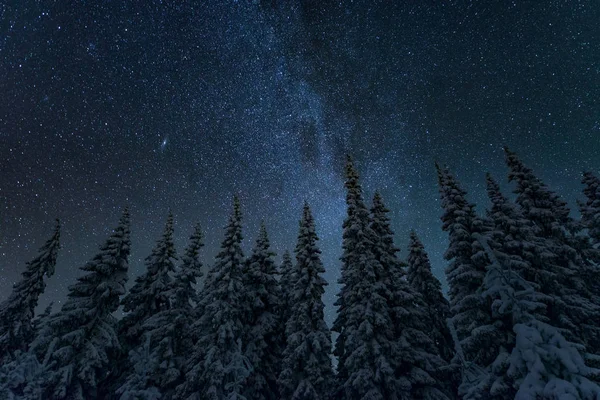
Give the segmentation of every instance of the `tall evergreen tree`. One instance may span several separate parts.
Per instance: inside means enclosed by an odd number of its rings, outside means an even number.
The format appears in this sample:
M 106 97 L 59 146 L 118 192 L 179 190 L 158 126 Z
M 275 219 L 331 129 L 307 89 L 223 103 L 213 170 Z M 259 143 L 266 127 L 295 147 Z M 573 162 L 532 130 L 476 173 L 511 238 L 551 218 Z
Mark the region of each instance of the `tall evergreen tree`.
M 273 258 L 275 254 L 271 249 L 266 228 L 262 222 L 256 243 L 251 255 L 247 260 L 244 275 L 244 282 L 247 308 L 246 313 L 246 320 L 245 347 L 244 352 L 248 362 L 252 365 L 252 369 L 244 385 L 243 393 L 246 398 L 260 400 L 279 399 L 277 383 L 277 377 L 280 366 L 283 334 L 280 321 L 281 299 L 281 292 L 277 278 L 277 269 Z
M 280 393 L 283 400 L 308 400 L 327 399 L 333 376 L 330 354 L 331 350 L 331 337 L 330 332 L 324 320 L 324 305 L 322 299 L 326 282 L 321 276 L 325 271 L 320 256 L 321 252 L 317 245 L 318 237 L 315 230 L 315 224 L 309 206 L 305 203 L 299 230 L 298 239 L 295 251 L 296 259 L 292 297 L 291 301 L 292 307 L 291 314 L 286 326 L 287 343 L 283 353 L 282 370 L 279 376 Z
M 358 301 L 356 285 L 363 284 L 364 274 L 373 273 L 373 268 L 379 268 L 374 265 L 375 261 L 372 250 L 374 234 L 370 227 L 370 215 L 363 199 L 362 188 L 359 182 L 359 177 L 352 160 L 348 155 L 345 169 L 346 175 L 345 185 L 347 192 L 346 196 L 347 214 L 343 224 L 343 253 L 341 257 L 342 262 L 340 283 L 341 287 L 336 304 L 338 311 L 332 330 L 339 333 L 335 345 L 334 353 L 338 358 L 338 367 L 337 376 L 339 389 L 348 384 L 348 380 L 353 372 L 348 370 L 347 359 L 354 349 L 352 347 L 347 350 L 348 341 L 363 321 L 364 316 L 356 312 L 354 305 Z M 358 343 L 353 343 L 354 347 Z
M 98 398 L 99 388 L 107 377 L 111 361 L 120 347 L 116 329 L 116 320 L 113 314 L 119 306 L 119 297 L 125 293 L 125 285 L 127 281 L 128 259 L 130 252 L 130 218 L 128 210 L 125 210 L 117 227 L 108 239 L 100 248 L 100 252 L 81 269 L 87 273 L 77 279 L 77 283 L 69 287 L 68 298 L 59 312 L 50 316 L 47 323 L 48 329 L 42 329 L 39 335 L 51 335 L 52 339 L 40 339 L 37 343 L 50 343 L 47 351 L 51 367 L 51 376 L 45 384 L 44 398 L 78 400 Z
M 201 227 L 198 223 L 194 228 L 193 232 L 189 239 L 188 247 L 185 249 L 181 264 L 175 271 L 169 293 L 171 300 L 171 309 L 161 315 L 159 319 L 165 318 L 169 320 L 171 325 L 176 326 L 175 332 L 178 332 L 177 339 L 179 341 L 177 355 L 178 358 L 187 354 L 197 340 L 198 332 L 195 332 L 192 328 L 199 316 L 197 307 L 200 301 L 199 293 L 196 287 L 203 275 L 202 271 L 203 265 L 199 257 L 200 251 L 204 245 L 204 238 Z
M 347 228 L 346 244 L 355 240 L 361 244 L 358 250 L 363 252 L 356 254 L 351 254 L 355 249 L 346 245 L 345 257 L 351 262 L 346 265 L 347 276 L 362 277 L 346 287 L 345 309 L 346 313 L 344 331 L 345 341 L 342 346 L 345 352 L 339 360 L 339 370 L 342 371 L 336 392 L 337 397 L 346 399 L 394 399 L 399 397 L 403 389 L 403 379 L 396 375 L 397 354 L 396 331 L 394 324 L 394 309 L 390 294 L 390 274 L 374 255 L 373 250 L 376 239 L 367 212 L 364 223 L 353 220 Z M 360 193 L 353 197 L 360 200 Z M 360 235 L 370 235 L 364 239 Z M 391 267 L 397 267 L 399 262 Z M 353 282 L 350 278 L 346 282 Z
M 591 353 L 600 353 L 600 302 L 600 298 L 595 292 L 600 275 L 594 262 L 589 257 L 592 245 L 576 235 L 578 226 L 569 215 L 570 211 L 565 202 L 545 185 L 529 168 L 525 166 L 515 153 L 505 148 L 507 164 L 509 168 L 509 180 L 516 182 L 517 201 L 525 217 L 531 221 L 537 230 L 537 234 L 544 239 L 545 249 L 556 256 L 554 266 L 556 272 L 555 293 L 560 301 L 554 304 L 558 310 L 552 310 L 552 313 L 562 315 L 558 327 L 563 329 L 567 339 L 586 345 Z
M 175 269 L 175 262 L 177 258 L 173 240 L 173 215 L 169 213 L 162 237 L 157 241 L 151 253 L 145 260 L 146 272 L 136 278 L 134 284 L 122 301 L 123 309 L 126 313 L 121 322 L 121 330 L 124 344 L 130 349 L 137 347 L 144 341 L 143 337 L 146 332 L 143 326 L 144 322 L 157 313 L 170 308 L 169 290 L 172 280 L 171 274 Z
M 583 191 L 586 197 L 586 203 L 580 203 L 580 209 L 582 216 L 582 224 L 587 228 L 593 244 L 596 248 L 600 248 L 600 178 L 589 171 L 583 173 L 583 178 L 582 182 L 585 186 Z
M 243 302 L 244 298 L 243 275 L 244 256 L 241 246 L 242 239 L 241 212 L 239 200 L 235 196 L 233 209 L 220 250 L 210 273 L 210 283 L 204 288 L 200 305 L 203 313 L 194 329 L 201 333 L 187 364 L 186 381 L 178 387 L 177 398 L 222 400 L 223 399 L 242 399 L 242 385 L 249 373 L 249 366 L 241 347 L 244 331 L 244 311 Z
M 422 243 L 414 230 L 410 234 L 407 276 L 407 280 L 412 287 L 420 294 L 425 304 L 428 323 L 430 324 L 429 335 L 434 341 L 436 345 L 438 353 L 445 361 L 450 362 L 454 355 L 454 345 L 446 321 L 450 316 L 450 310 L 448 302 L 442 293 L 440 281 L 432 274 L 429 258 Z
M 499 186 L 489 173 L 486 177 L 488 196 L 492 205 L 487 215 L 494 224 L 494 229 L 488 234 L 494 248 L 512 258 L 511 266 L 516 272 L 544 295 L 544 303 L 546 307 L 546 313 L 551 324 L 555 324 L 567 317 L 561 313 L 561 302 L 559 294 L 558 281 L 557 256 L 547 248 L 545 239 L 539 236 L 539 231 L 531 221 L 526 218 L 519 207 L 507 199 L 502 193 Z
M 124 311 L 128 312 L 121 321 L 121 330 L 124 343 L 131 349 L 128 354 L 136 358 L 142 351 L 131 352 L 131 350 L 145 346 L 144 339 L 146 335 L 150 336 L 149 352 L 155 357 L 157 370 L 151 371 L 148 384 L 159 389 L 161 392 L 168 393 L 179 376 L 175 358 L 174 338 L 182 332 L 175 332 L 176 327 L 166 315 L 171 309 L 171 293 L 173 281 L 170 274 L 174 272 L 177 258 L 173 238 L 173 215 L 169 213 L 162 237 L 157 241 L 150 255 L 145 259 L 147 271 L 135 279 L 135 283 L 123 300 Z M 125 379 L 137 379 L 137 374 L 135 372 Z M 130 359 L 128 364 L 133 365 L 136 360 Z
M 280 278 L 279 284 L 281 289 L 281 309 L 280 313 L 281 317 L 281 323 L 283 327 L 283 331 L 285 331 L 285 326 L 290 315 L 292 306 L 291 299 L 293 288 L 293 282 L 295 282 L 294 272 L 295 271 L 291 255 L 289 251 L 285 250 L 282 257 L 282 261 L 279 272 Z
M 405 275 L 406 264 L 398 259 L 397 253 L 399 249 L 394 245 L 394 234 L 391 228 L 387 210 L 380 195 L 375 193 L 371 210 L 372 221 L 371 228 L 374 234 L 372 251 L 378 266 L 378 283 L 371 289 L 380 293 L 386 300 L 392 320 L 390 327 L 393 333 L 392 338 L 386 346 L 388 350 L 387 361 L 392 366 L 396 381 L 389 380 L 381 394 L 386 398 L 447 399 L 451 397 L 452 389 L 450 371 L 447 367 L 447 363 L 441 358 L 434 340 L 429 333 L 431 329 L 426 312 L 426 305 L 421 295 L 409 285 Z M 377 363 L 384 366 L 383 358 Z M 388 384 L 393 382 L 395 389 Z M 379 376 L 385 375 L 382 370 Z
M 143 322 L 143 329 L 147 332 L 145 342 L 129 354 L 133 370 L 125 383 L 120 389 L 122 400 L 133 399 L 137 396 L 152 399 L 159 393 L 163 399 L 173 398 L 176 387 L 183 382 L 185 375 L 185 361 L 189 351 L 193 349 L 197 333 L 193 331 L 192 327 L 195 322 L 196 315 L 194 306 L 199 300 L 195 286 L 198 278 L 202 277 L 202 264 L 199 258 L 199 252 L 203 245 L 203 236 L 200 226 L 196 225 L 183 255 L 181 265 L 176 268 L 166 293 L 171 306 L 158 312 Z
M 456 329 L 457 337 L 467 360 L 476 362 L 481 365 L 488 365 L 495 357 L 500 333 L 496 330 L 491 317 L 491 308 L 488 300 L 482 296 L 483 286 L 483 281 L 489 261 L 479 242 L 475 239 L 475 235 L 487 233 L 490 228 L 489 223 L 475 214 L 475 206 L 466 200 L 466 193 L 459 185 L 457 181 L 447 169 L 442 169 L 436 164 L 440 189 L 441 205 L 444 210 L 442 218 L 443 230 L 449 232 L 449 246 L 444 256 L 449 262 L 446 272 L 449 289 L 450 304 L 453 323 Z
M 26 351 L 33 338 L 35 331 L 33 320 L 39 297 L 44 292 L 46 285 L 45 278 L 50 277 L 54 274 L 58 251 L 60 246 L 60 223 L 56 219 L 56 226 L 50 239 L 40 248 L 39 253 L 33 260 L 27 263 L 26 269 L 22 274 L 22 279 L 14 285 L 11 295 L 0 306 L 0 361 L 7 361 L 17 350 Z

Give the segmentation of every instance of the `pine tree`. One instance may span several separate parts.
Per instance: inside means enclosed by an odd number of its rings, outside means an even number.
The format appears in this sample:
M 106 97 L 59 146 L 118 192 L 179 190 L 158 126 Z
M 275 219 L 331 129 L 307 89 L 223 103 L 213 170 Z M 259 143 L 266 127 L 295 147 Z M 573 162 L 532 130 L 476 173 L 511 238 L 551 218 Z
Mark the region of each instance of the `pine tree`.
M 422 297 L 407 281 L 404 270 L 407 265 L 397 257 L 398 248 L 394 245 L 394 234 L 390 226 L 390 221 L 387 215 L 389 211 L 385 206 L 380 195 L 375 193 L 371 210 L 372 221 L 371 226 L 374 236 L 372 249 L 375 260 L 379 263 L 378 284 L 372 288 L 378 293 L 383 285 L 382 297 L 386 299 L 392 319 L 391 328 L 393 333 L 392 340 L 388 343 L 389 352 L 388 356 L 389 364 L 393 366 L 394 375 L 397 381 L 392 381 L 396 387 L 390 391 L 383 391 L 384 398 L 447 399 L 451 397 L 452 387 L 449 370 L 446 363 L 440 356 L 434 340 L 429 333 L 431 329 L 426 312 L 426 305 Z
M 296 259 L 292 296 L 291 300 L 292 308 L 290 317 L 286 325 L 286 347 L 283 353 L 282 370 L 279 376 L 280 395 L 283 400 L 310 400 L 327 399 L 333 376 L 330 354 L 331 350 L 331 337 L 330 332 L 324 320 L 324 305 L 322 299 L 326 282 L 321 276 L 325 270 L 320 258 L 321 252 L 317 245 L 318 238 L 315 229 L 315 224 L 309 206 L 305 203 L 300 224 L 298 239 L 295 251 Z
M 374 268 L 378 268 L 372 252 L 374 233 L 370 227 L 370 217 L 369 212 L 363 200 L 362 190 L 357 172 L 350 156 L 348 156 L 346 166 L 346 178 L 345 185 L 347 192 L 346 198 L 347 214 L 343 224 L 343 248 L 340 284 L 341 288 L 335 305 L 338 306 L 338 312 L 332 330 L 339 333 L 335 345 L 334 355 L 338 356 L 338 368 L 337 375 L 339 396 L 348 390 L 349 380 L 353 371 L 349 371 L 348 367 L 359 369 L 358 365 L 347 365 L 346 360 L 356 348 L 347 348 L 349 338 L 353 335 L 363 321 L 364 315 L 357 313 L 354 307 L 358 293 L 357 285 L 363 285 L 364 274 L 375 274 Z M 354 347 L 358 343 L 352 343 Z
M 593 259 L 590 259 L 591 244 L 577 235 L 578 225 L 570 216 L 570 211 L 565 202 L 545 185 L 532 171 L 522 163 L 515 153 L 505 148 L 507 164 L 509 168 L 509 180 L 516 182 L 517 202 L 526 218 L 532 222 L 537 231 L 537 235 L 544 239 L 545 250 L 555 255 L 554 267 L 556 276 L 554 293 L 560 301 L 552 305 L 557 309 L 551 311 L 551 315 L 562 315 L 557 324 L 568 339 L 587 346 L 589 351 L 596 354 L 600 352 L 600 304 L 600 297 L 595 293 L 600 275 Z
M 44 292 L 46 286 L 45 279 L 54 274 L 58 251 L 60 246 L 60 224 L 57 219 L 53 235 L 40 249 L 38 255 L 31 261 L 27 263 L 26 269 L 22 274 L 22 279 L 14 285 L 11 295 L 0 306 L 0 361 L 7 361 L 17 350 L 26 351 L 35 333 L 33 322 L 34 315 L 40 295 Z
M 281 327 L 279 312 L 281 308 L 281 293 L 277 277 L 278 273 L 273 258 L 275 254 L 271 250 L 265 225 L 262 222 L 256 243 L 251 255 L 247 260 L 244 275 L 244 282 L 247 308 L 246 312 L 245 355 L 252 368 L 251 372 L 243 386 L 243 393 L 246 398 L 260 400 L 279 399 L 277 383 L 277 377 L 280 366 L 283 334 Z
M 128 210 L 125 210 L 117 227 L 108 239 L 100 248 L 100 252 L 82 268 L 86 274 L 77 279 L 77 283 L 69 287 L 68 299 L 59 311 L 48 319 L 48 329 L 42 329 L 39 335 L 50 335 L 53 339 L 36 339 L 38 343 L 50 343 L 48 350 L 51 370 L 51 376 L 45 384 L 44 398 L 78 400 L 98 398 L 99 387 L 107 377 L 111 361 L 120 347 L 116 329 L 116 320 L 113 316 L 119 305 L 119 297 L 125 293 L 125 285 L 127 280 L 128 260 L 130 252 L 130 219 Z
M 128 354 L 134 357 L 142 353 L 140 349 L 136 352 L 130 351 L 145 345 L 142 341 L 146 335 L 150 336 L 149 350 L 152 357 L 156 359 L 157 370 L 150 371 L 149 385 L 157 388 L 162 392 L 167 393 L 173 389 L 180 372 L 177 367 L 175 357 L 174 338 L 180 334 L 168 314 L 171 309 L 172 287 L 172 278 L 170 274 L 175 270 L 176 251 L 173 241 L 173 215 L 169 213 L 163 234 L 145 261 L 147 269 L 145 273 L 136 278 L 134 285 L 122 301 L 126 314 L 121 321 L 121 329 L 123 340 L 131 349 Z M 131 375 L 127 377 L 124 385 L 129 385 L 128 379 L 138 379 L 137 372 L 133 371 Z M 128 364 L 133 365 L 136 360 L 130 359 Z
M 450 316 L 450 310 L 448 302 L 442 293 L 440 281 L 432 274 L 429 258 L 422 243 L 415 232 L 413 230 L 410 235 L 407 275 L 407 280 L 412 287 L 420 294 L 425 304 L 428 323 L 430 324 L 429 334 L 436 344 L 437 352 L 446 362 L 450 362 L 454 355 L 454 345 L 446 321 Z
M 295 282 L 293 261 L 289 251 L 285 250 L 282 257 L 282 261 L 279 274 L 280 278 L 279 284 L 281 289 L 281 309 L 280 313 L 281 317 L 281 324 L 283 327 L 283 331 L 285 331 L 285 326 L 290 315 L 292 306 L 291 299 L 293 288 L 293 282 Z
M 589 234 L 595 247 L 600 249 L 600 179 L 590 171 L 584 172 L 582 182 L 585 186 L 584 191 L 586 198 L 586 203 L 580 203 L 580 209 L 582 216 L 582 223 L 584 227 L 588 229 Z
M 443 225 L 443 230 L 449 232 L 449 246 L 444 256 L 449 262 L 446 272 L 449 289 L 450 304 L 453 323 L 456 329 L 456 334 L 467 360 L 476 362 L 481 365 L 488 365 L 495 357 L 497 344 L 500 339 L 491 317 L 491 308 L 489 302 L 482 296 L 483 286 L 483 281 L 489 261 L 481 246 L 474 236 L 487 233 L 490 228 L 489 223 L 476 215 L 473 204 L 469 203 L 466 197 L 466 193 L 447 169 L 442 169 L 436 164 L 439 180 L 441 203 L 444 213 L 442 217 Z
M 242 352 L 241 343 L 244 332 L 244 314 L 243 301 L 244 297 L 243 276 L 244 255 L 241 246 L 242 238 L 240 201 L 235 196 L 233 211 L 226 229 L 225 237 L 210 273 L 210 283 L 204 287 L 200 304 L 202 311 L 200 319 L 193 329 L 201 333 L 192 353 L 187 362 L 186 381 L 176 389 L 178 398 L 222 400 L 220 399 L 242 398 L 241 385 L 249 374 L 247 363 Z

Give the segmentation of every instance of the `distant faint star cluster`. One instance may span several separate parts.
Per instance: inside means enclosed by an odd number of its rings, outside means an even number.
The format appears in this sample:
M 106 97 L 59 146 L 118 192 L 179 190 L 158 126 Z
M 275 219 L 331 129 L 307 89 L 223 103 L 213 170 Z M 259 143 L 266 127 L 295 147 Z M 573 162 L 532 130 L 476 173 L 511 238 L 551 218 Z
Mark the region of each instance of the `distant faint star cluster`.
M 175 214 L 177 247 L 181 253 L 195 223 L 201 222 L 207 239 L 202 261 L 210 265 L 219 247 L 234 193 L 241 197 L 246 251 L 248 255 L 264 218 L 279 260 L 285 249 L 294 250 L 302 204 L 306 199 L 313 208 L 329 284 L 326 294 L 327 318 L 331 324 L 340 263 L 342 222 L 346 213 L 342 171 L 346 153 L 354 155 L 368 202 L 378 189 L 391 212 L 392 223 L 404 258 L 410 228 L 418 231 L 432 260 L 434 272 L 444 281 L 446 234 L 442 232 L 434 161 L 449 164 L 483 215 L 487 206 L 483 174 L 490 171 L 510 194 L 501 146 L 508 145 L 575 209 L 575 199 L 581 198 L 580 173 L 584 170 L 600 171 L 600 3 L 596 1 L 420 2 L 325 1 L 83 2 L 71 3 L 29 0 L 0 5 L 0 208 L 0 298 L 7 297 L 13 283 L 52 230 L 55 217 L 62 219 L 62 246 L 57 267 L 39 307 L 63 300 L 79 271 L 116 224 L 123 206 L 131 207 L 133 245 L 129 281 L 144 271 L 143 261 L 161 232 L 169 210 Z

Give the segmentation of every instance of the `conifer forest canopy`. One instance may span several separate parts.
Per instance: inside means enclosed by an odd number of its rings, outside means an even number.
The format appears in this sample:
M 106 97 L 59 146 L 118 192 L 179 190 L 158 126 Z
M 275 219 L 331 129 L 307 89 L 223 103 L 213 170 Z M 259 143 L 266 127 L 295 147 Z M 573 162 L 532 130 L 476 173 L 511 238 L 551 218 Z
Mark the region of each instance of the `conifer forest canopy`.
M 104 359 L 118 358 L 125 367 L 93 377 L 123 399 L 186 398 L 194 393 L 210 393 L 216 400 L 234 392 L 249 399 L 393 398 L 409 385 L 412 398 L 445 400 L 493 393 L 494 399 L 520 398 L 519 387 L 545 387 L 546 393 L 570 393 L 570 386 L 531 378 L 515 355 L 525 339 L 536 335 L 568 353 L 574 377 L 561 376 L 582 399 L 596 399 L 600 362 L 591 355 L 600 353 L 600 4 L 597 0 L 499 1 L 274 1 L 91 1 L 9 0 L 0 6 L 0 328 L 0 399 L 17 365 L 42 365 L 45 354 L 57 372 L 67 356 L 49 356 L 65 343 L 47 337 L 72 337 L 58 327 L 84 322 L 73 309 L 87 302 L 81 298 L 108 284 L 100 331 L 116 333 L 113 339 L 87 339 Z M 206 326 L 223 315 L 260 315 L 242 328 L 227 319 L 219 322 L 234 339 L 223 355 L 225 375 L 240 377 L 220 386 L 196 366 L 211 358 L 199 350 L 159 377 L 135 368 L 154 368 L 154 342 L 140 340 L 145 332 L 170 337 L 170 327 L 184 331 Z M 413 350 L 381 347 L 390 359 L 393 383 L 368 379 L 354 370 L 360 340 L 391 344 L 406 327 L 397 325 L 402 306 L 410 313 L 405 326 L 438 336 L 413 342 Z M 310 309 L 316 331 L 302 334 L 328 352 L 300 383 L 295 381 L 293 340 L 266 344 L 282 352 L 266 356 L 250 338 L 255 331 L 281 334 L 305 326 Z M 370 299 L 367 309 L 394 305 L 387 318 L 392 330 L 374 339 L 360 329 L 354 295 Z M 88 380 L 78 385 L 39 373 L 44 398 L 103 396 Z M 209 334 L 189 337 L 174 347 L 211 348 Z M 265 310 L 234 308 L 247 296 L 261 297 Z M 388 292 L 363 276 L 386 276 L 397 284 Z M 419 364 L 421 381 L 402 381 L 403 373 Z M 300 299 L 299 281 L 311 288 L 314 298 Z M 231 278 L 238 297 L 229 297 L 223 276 Z M 269 357 L 282 357 L 281 370 L 270 370 Z M 164 276 L 164 289 L 148 281 L 152 274 Z M 438 316 L 454 317 L 455 333 Z M 459 371 L 460 361 L 473 361 L 473 369 Z M 421 359 L 408 367 L 393 360 Z M 510 338 L 495 329 L 510 325 Z M 203 286 L 219 303 L 202 297 Z M 436 316 L 420 314 L 427 304 Z M 479 334 L 467 327 L 476 320 Z M 25 397 L 22 386 L 10 390 Z M 554 283 L 567 276 L 565 287 Z M 43 313 L 51 303 L 54 315 Z

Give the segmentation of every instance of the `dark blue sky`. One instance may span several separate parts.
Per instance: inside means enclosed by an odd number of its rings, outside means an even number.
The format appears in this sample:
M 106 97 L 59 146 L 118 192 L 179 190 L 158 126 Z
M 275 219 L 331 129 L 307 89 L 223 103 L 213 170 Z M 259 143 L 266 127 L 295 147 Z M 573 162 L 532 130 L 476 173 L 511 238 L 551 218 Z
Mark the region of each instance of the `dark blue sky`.
M 206 235 L 205 262 L 210 264 L 221 240 L 233 193 L 241 195 L 247 251 L 254 242 L 260 220 L 265 218 L 276 252 L 294 248 L 302 202 L 307 199 L 313 207 L 329 282 L 337 280 L 341 247 L 341 225 L 345 212 L 342 170 L 345 153 L 354 154 L 368 197 L 378 188 L 389 207 L 403 256 L 410 228 L 418 230 L 430 254 L 436 274 L 443 279 L 446 236 L 440 228 L 434 160 L 450 165 L 483 213 L 486 206 L 484 172 L 491 171 L 509 191 L 501 146 L 508 145 L 571 205 L 580 194 L 580 174 L 583 169 L 600 170 L 600 5 L 597 1 L 353 1 L 266 1 L 142 2 L 32 1 L 14 0 L 0 7 L 0 297 L 4 299 L 25 265 L 50 233 L 55 216 L 63 220 L 63 246 L 56 272 L 41 303 L 63 299 L 80 266 L 90 259 L 116 222 L 124 205 L 131 206 L 133 245 L 130 280 L 144 269 L 142 261 L 160 234 L 169 208 L 175 213 L 178 250 L 182 250 L 195 222 L 202 222 Z M 331 305 L 337 288 L 331 284 L 325 301 Z

